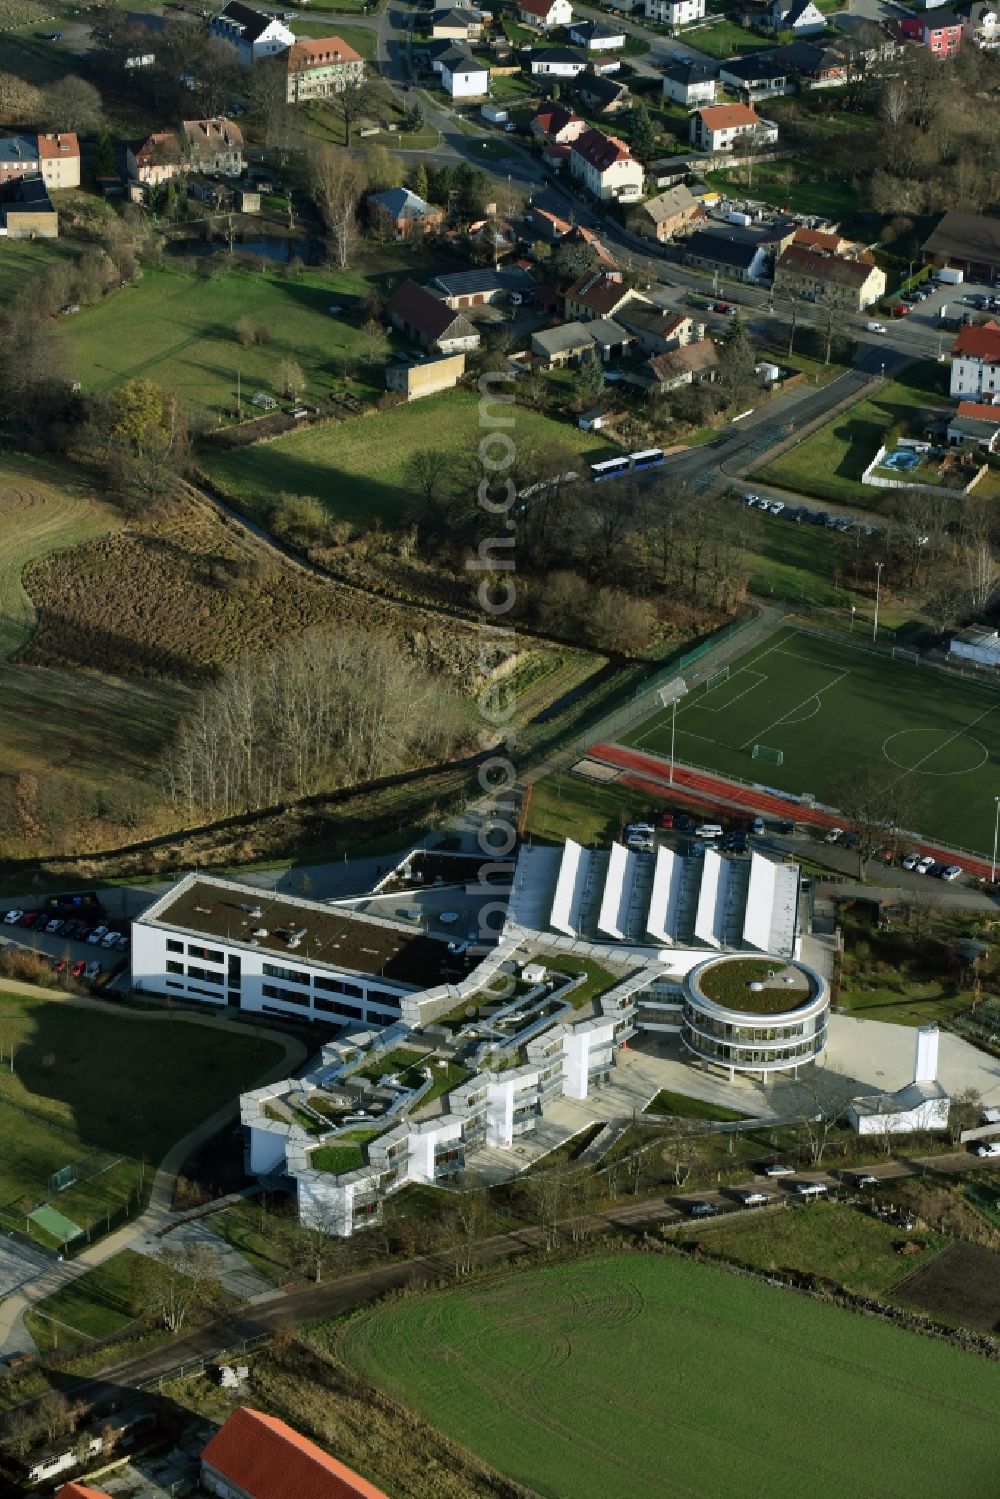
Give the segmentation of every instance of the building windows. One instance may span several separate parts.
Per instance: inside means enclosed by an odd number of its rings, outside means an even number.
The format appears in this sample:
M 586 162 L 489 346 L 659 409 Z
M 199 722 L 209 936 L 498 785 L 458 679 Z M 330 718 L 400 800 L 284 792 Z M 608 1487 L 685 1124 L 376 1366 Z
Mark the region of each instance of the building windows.
M 399 996 L 385 991 L 380 991 L 369 988 L 367 996 L 369 1003 L 383 1006 L 392 1010 L 398 1014 L 401 1004 Z
M 188 956 L 215 964 L 222 965 L 224 961 L 224 955 L 222 951 L 209 949 L 199 945 L 188 943 Z
M 320 996 L 314 996 L 314 1009 L 319 1012 L 354 1018 L 361 1018 L 365 1012 L 362 1004 L 352 1004 L 348 1002 L 330 1000 Z
M 189 965 L 187 971 L 188 977 L 217 985 L 222 988 L 224 982 L 223 975 L 194 965 Z
M 167 973 L 179 975 L 183 975 L 184 971 L 184 965 L 176 960 L 168 959 L 166 962 L 166 969 Z
M 309 997 L 280 987 L 272 984 L 263 984 L 261 992 L 267 998 L 275 999 L 299 1006 L 308 1007 L 310 1002 Z
M 349 995 L 360 999 L 364 997 L 364 988 L 360 985 L 338 978 L 329 978 L 319 975 L 314 975 L 314 987 L 331 992 Z
M 186 986 L 184 983 L 177 980 L 167 979 L 166 982 L 166 987 L 175 990 L 184 990 Z
M 168 952 L 183 953 L 184 949 L 182 941 L 172 939 L 167 939 L 166 944 L 166 949 Z
M 220 993 L 200 988 L 188 983 L 186 991 L 190 994 L 208 998 L 217 1002 L 221 1002 L 222 996 Z
M 306 971 L 296 970 L 264 962 L 263 967 L 263 973 L 267 976 L 302 985 L 308 987 L 310 983 L 310 974 Z

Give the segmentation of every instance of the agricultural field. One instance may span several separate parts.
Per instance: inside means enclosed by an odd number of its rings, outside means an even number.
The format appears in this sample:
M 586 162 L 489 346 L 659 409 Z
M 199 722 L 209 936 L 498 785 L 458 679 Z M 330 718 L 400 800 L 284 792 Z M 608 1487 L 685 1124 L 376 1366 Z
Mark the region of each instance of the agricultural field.
M 943 1253 L 919 1268 L 895 1289 L 893 1298 L 944 1322 L 975 1327 L 987 1333 L 995 1333 L 1000 1319 L 1000 1254 L 976 1244 L 954 1243 Z
M 739 1464 L 740 1492 L 799 1499 L 807 1459 L 809 1493 L 817 1499 L 840 1499 L 846 1491 L 902 1496 L 917 1486 L 945 1486 L 954 1499 L 977 1499 L 990 1489 L 999 1452 L 995 1415 L 1000 1393 L 1000 1368 L 949 1346 L 688 1260 L 648 1255 L 617 1255 L 503 1276 L 486 1284 L 403 1300 L 355 1317 L 330 1337 L 336 1354 L 354 1369 L 468 1449 L 547 1499 L 638 1499 L 733 1492 L 734 1462 Z
M 438 452 L 443 464 L 475 451 L 480 435 L 479 397 L 469 391 L 440 394 L 349 422 L 319 425 L 252 449 L 205 452 L 201 464 L 210 478 L 254 513 L 260 514 L 279 492 L 319 497 L 335 518 L 367 527 L 377 515 L 390 527 L 402 522 L 408 498 L 405 476 L 407 460 L 413 453 L 427 449 Z M 517 440 L 525 444 L 558 442 L 574 449 L 585 463 L 598 461 L 608 452 L 606 442 L 567 423 L 559 423 L 538 411 L 519 406 L 512 410 Z
M 728 677 L 711 687 L 703 685 L 690 692 L 677 709 L 676 750 L 680 761 L 796 793 L 808 791 L 829 805 L 837 805 L 838 786 L 854 767 L 871 767 L 909 779 L 919 831 L 950 846 L 985 852 L 993 832 L 982 812 L 993 795 L 991 766 L 1000 754 L 1000 694 L 993 685 L 954 677 L 934 669 L 852 647 L 849 636 L 838 643 L 788 625 L 769 640 L 730 665 Z M 622 737 L 623 744 L 661 757 L 669 753 L 671 714 L 665 709 Z M 755 748 L 766 751 L 754 759 Z
M 900 380 L 890 381 L 838 416 L 811 436 L 759 470 L 755 477 L 801 494 L 842 503 L 871 502 L 870 493 L 861 488 L 861 477 L 891 428 L 901 423 L 909 424 L 947 400 L 948 369 L 930 362 L 913 365 Z
M 383 390 L 384 382 L 374 374 L 384 361 L 384 353 L 371 359 L 369 343 L 360 326 L 367 320 L 359 304 L 373 284 L 387 290 L 392 276 L 365 275 L 328 269 L 306 270 L 286 277 L 274 268 L 221 270 L 206 278 L 182 264 L 144 271 L 141 280 L 66 321 L 71 371 L 86 391 L 107 390 L 130 378 L 144 376 L 180 394 L 215 421 L 236 409 L 238 371 L 245 404 L 257 390 L 276 395 L 275 371 L 283 359 L 295 360 L 305 376 L 304 397 L 316 401 L 348 373 Z M 236 325 L 245 316 L 265 330 L 265 342 L 241 344 Z M 345 314 L 333 317 L 327 308 L 342 305 Z M 135 329 L 142 326 L 142 339 L 136 340 Z
M 282 1049 L 266 1038 L 199 1025 L 197 1019 L 83 1011 L 65 1000 L 36 999 L 0 992 L 0 1040 L 5 1058 L 14 1055 L 14 1065 L 0 1067 L 0 1111 L 3 1145 L 0 1155 L 0 1223 L 24 1229 L 26 1213 L 48 1196 L 49 1177 L 64 1166 L 80 1163 L 81 1181 L 58 1194 L 58 1211 L 83 1228 L 103 1225 L 106 1212 L 115 1210 L 144 1182 L 148 1186 L 154 1169 L 173 1144 L 277 1063 Z

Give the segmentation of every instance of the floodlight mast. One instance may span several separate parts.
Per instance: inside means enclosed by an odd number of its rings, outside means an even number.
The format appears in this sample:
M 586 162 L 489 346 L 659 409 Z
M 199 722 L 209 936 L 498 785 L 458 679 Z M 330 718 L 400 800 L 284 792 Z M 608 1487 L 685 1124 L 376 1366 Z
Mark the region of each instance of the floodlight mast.
M 679 677 L 657 691 L 657 695 L 665 708 L 670 703 L 672 712 L 671 717 L 671 734 L 668 784 L 674 785 L 675 746 L 677 702 L 688 692 L 687 684 Z

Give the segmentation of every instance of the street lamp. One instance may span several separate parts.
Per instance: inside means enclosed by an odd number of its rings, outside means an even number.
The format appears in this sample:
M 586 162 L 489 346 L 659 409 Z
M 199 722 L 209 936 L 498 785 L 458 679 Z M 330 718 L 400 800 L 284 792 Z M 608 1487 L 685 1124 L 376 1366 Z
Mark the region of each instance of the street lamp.
M 851 611 L 851 616 L 850 633 L 854 634 L 853 633 L 853 628 L 855 620 L 856 609 L 856 605 L 852 604 L 850 607 Z
M 998 831 L 1000 831 L 1000 796 L 995 796 L 996 809 L 992 858 L 991 869 L 991 884 L 994 882 L 996 873 L 998 841 Z
M 876 563 L 877 573 L 877 580 L 875 609 L 873 627 L 873 644 L 877 641 L 878 618 L 879 610 L 881 573 L 884 563 L 880 561 Z

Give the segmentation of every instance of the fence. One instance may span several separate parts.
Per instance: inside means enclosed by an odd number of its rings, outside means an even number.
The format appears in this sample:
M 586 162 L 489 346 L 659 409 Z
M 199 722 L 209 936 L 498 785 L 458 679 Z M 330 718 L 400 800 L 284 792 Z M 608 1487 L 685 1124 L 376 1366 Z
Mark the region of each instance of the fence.
M 262 1333 L 242 1340 L 237 1344 L 213 1350 L 176 1366 L 149 1380 L 136 1385 L 136 1389 L 146 1392 L 154 1390 L 162 1391 L 164 1385 L 184 1378 L 191 1374 L 203 1373 L 209 1365 L 227 1361 L 239 1354 L 261 1345 L 269 1340 L 271 1333 Z

